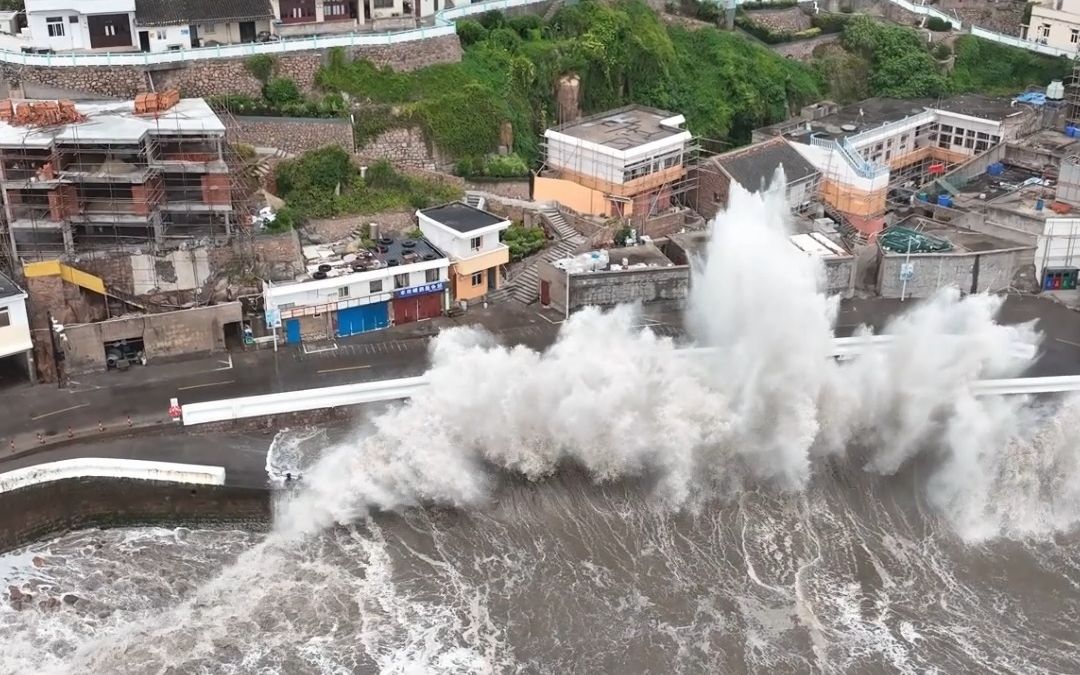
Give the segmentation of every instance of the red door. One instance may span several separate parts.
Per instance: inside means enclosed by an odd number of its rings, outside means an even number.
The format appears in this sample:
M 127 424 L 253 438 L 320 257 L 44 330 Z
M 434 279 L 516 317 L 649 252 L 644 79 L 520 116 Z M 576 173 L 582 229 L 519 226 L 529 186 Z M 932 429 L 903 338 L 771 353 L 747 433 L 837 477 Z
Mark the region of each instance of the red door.
M 542 279 L 540 286 L 540 301 L 542 306 L 550 306 L 550 282 Z
M 425 319 L 437 317 L 442 313 L 442 293 L 433 293 L 425 295 L 393 300 L 394 325 L 399 325 Z

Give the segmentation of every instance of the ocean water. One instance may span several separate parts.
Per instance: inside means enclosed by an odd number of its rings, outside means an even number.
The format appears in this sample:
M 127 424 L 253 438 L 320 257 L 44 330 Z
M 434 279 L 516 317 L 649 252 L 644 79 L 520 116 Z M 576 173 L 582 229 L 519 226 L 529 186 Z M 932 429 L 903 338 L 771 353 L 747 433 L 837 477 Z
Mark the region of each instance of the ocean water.
M 633 307 L 576 313 L 546 352 L 504 347 L 471 328 L 446 331 L 432 344 L 431 388 L 347 433 L 317 428 L 282 430 L 267 451 L 268 477 L 301 472 L 304 479 L 282 492 L 270 533 L 141 529 L 78 532 L 0 557 L 8 598 L 0 607 L 6 646 L 0 653 L 0 672 L 205 673 L 327 673 L 1076 672 L 1080 667 L 1076 628 L 1080 603 L 1080 399 L 975 396 L 969 385 L 978 379 L 1015 376 L 1029 367 L 1041 335 L 1033 325 L 1003 326 L 994 321 L 1001 299 L 945 290 L 891 322 L 892 347 L 842 364 L 828 358 L 838 303 L 820 293 L 823 269 L 788 244 L 783 195 L 734 193 L 732 210 L 715 221 L 707 262 L 694 280 L 688 326 L 697 344 L 715 348 L 711 354 L 688 359 L 668 340 L 641 329 Z

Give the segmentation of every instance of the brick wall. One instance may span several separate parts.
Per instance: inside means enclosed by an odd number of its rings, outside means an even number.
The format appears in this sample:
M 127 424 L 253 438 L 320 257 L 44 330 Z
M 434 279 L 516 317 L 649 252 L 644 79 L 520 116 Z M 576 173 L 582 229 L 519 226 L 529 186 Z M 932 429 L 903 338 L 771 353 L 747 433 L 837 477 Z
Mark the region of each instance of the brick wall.
M 56 481 L 0 494 L 0 551 L 8 551 L 44 538 L 83 528 L 143 525 L 182 526 L 199 526 L 235 524 L 264 528 L 271 520 L 271 493 L 267 489 L 232 486 L 184 485 L 161 482 L 106 478 L 82 478 Z
M 3 63 L 0 67 L 0 75 L 14 87 L 24 81 L 46 86 L 95 93 L 107 97 L 132 98 L 138 93 L 149 89 L 149 80 L 141 68 L 134 66 L 100 67 L 32 67 Z M 188 62 L 175 70 L 156 70 L 152 75 L 156 90 L 176 87 L 186 97 L 199 97 L 220 94 L 244 94 L 257 97 L 261 90 L 261 83 L 244 68 L 245 58 L 233 59 L 210 59 Z M 460 62 L 462 51 L 457 36 L 453 35 L 390 45 L 346 47 L 349 56 L 368 59 L 378 66 L 387 66 L 395 70 L 407 71 L 438 63 Z M 313 90 L 315 76 L 325 57 L 326 51 L 294 53 L 278 57 L 278 70 L 281 76 L 295 80 L 302 90 Z
M 231 183 L 229 175 L 219 174 L 207 174 L 202 176 L 202 201 L 207 204 L 226 205 L 231 204 Z
M 730 188 L 730 179 L 715 163 L 711 163 L 696 172 L 697 180 L 695 203 L 697 212 L 707 219 L 711 219 L 722 209 L 726 207 Z
M 214 306 L 114 319 L 81 325 L 67 326 L 66 372 L 71 374 L 104 370 L 106 366 L 103 343 L 121 339 L 143 338 L 146 357 L 150 361 L 185 356 L 208 354 L 225 349 L 223 328 L 225 324 L 240 321 L 242 312 L 239 301 Z
M 348 152 L 353 152 L 353 133 L 351 121 L 347 119 L 326 119 L 238 116 L 236 126 L 229 129 L 230 140 L 258 147 L 278 148 L 292 154 L 299 154 L 328 145 L 336 145 Z

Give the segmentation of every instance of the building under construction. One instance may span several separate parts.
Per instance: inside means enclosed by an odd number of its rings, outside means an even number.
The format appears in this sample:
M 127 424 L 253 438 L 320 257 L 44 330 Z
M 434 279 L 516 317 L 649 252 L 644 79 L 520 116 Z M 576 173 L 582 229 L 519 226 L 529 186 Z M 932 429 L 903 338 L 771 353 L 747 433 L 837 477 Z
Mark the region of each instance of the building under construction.
M 142 94 L 134 101 L 75 104 L 67 101 L 0 101 L 0 183 L 6 224 L 2 239 L 9 261 L 15 264 L 97 252 L 160 251 L 197 238 L 211 241 L 228 237 L 239 226 L 250 222 L 249 190 L 239 188 L 231 165 L 225 125 L 202 99 L 180 99 L 175 90 L 158 94 Z
M 686 130 L 684 116 L 641 106 L 634 105 L 579 119 L 547 130 L 544 137 L 544 163 L 534 182 L 534 200 L 553 201 L 582 215 L 607 219 L 615 218 L 640 228 L 651 218 L 686 208 L 690 202 L 695 179 L 689 170 L 697 158 L 697 146 L 690 132 Z

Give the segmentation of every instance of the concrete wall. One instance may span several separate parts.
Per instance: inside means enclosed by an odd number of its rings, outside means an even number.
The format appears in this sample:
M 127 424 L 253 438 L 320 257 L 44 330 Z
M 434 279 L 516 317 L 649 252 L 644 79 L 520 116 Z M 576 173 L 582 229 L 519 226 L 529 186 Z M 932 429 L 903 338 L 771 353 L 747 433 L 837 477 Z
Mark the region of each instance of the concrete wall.
M 0 298 L 0 311 L 6 314 L 8 326 L 0 326 L 0 357 L 26 351 L 31 348 L 31 336 L 25 298 L 14 296 L 12 297 Z
M 825 291 L 830 295 L 840 295 L 846 298 L 853 296 L 856 272 L 856 264 L 854 256 L 842 258 L 824 260 L 825 276 Z
M 347 119 L 324 119 L 272 117 L 236 116 L 236 128 L 230 128 L 230 141 L 244 143 L 252 146 L 277 148 L 292 154 L 299 154 L 329 145 L 336 145 L 351 153 L 353 149 L 353 133 L 351 121 Z
M 914 268 L 914 275 L 905 288 L 899 274 L 907 256 L 898 254 L 880 255 L 878 274 L 878 294 L 886 298 L 901 297 L 902 291 L 906 297 L 919 298 L 928 297 L 941 287 L 955 286 L 964 293 L 1001 291 L 1009 288 L 1018 270 L 1025 264 L 1030 264 L 1033 248 L 1018 248 L 976 253 L 912 254 L 909 259 Z
M 196 486 L 138 480 L 105 478 L 82 478 L 47 483 L 0 494 L 0 551 L 8 551 L 44 538 L 83 528 L 146 525 L 181 526 L 243 525 L 262 529 L 271 519 L 271 494 L 267 489 L 230 486 Z
M 607 306 L 625 303 L 635 303 L 667 302 L 680 308 L 688 297 L 690 280 L 690 268 L 686 266 L 663 267 L 574 274 L 569 276 L 570 291 L 568 301 L 566 294 L 566 273 L 545 261 L 540 261 L 537 268 L 542 282 L 547 281 L 551 288 L 551 306 L 559 311 L 566 311 L 567 300 L 571 312 L 590 305 Z
M 43 86 L 89 92 L 107 97 L 133 98 L 137 93 L 150 89 L 147 75 L 140 67 L 130 66 L 73 68 L 73 67 L 24 66 L 17 64 L 1 63 L 0 76 L 14 88 L 23 81 Z M 220 94 L 243 94 L 259 96 L 262 84 L 244 68 L 245 59 L 208 59 L 200 61 L 187 62 L 184 66 L 173 70 L 155 70 L 152 75 L 157 90 L 175 86 L 186 97 L 199 97 Z M 438 63 L 452 63 L 460 61 L 462 52 L 457 36 L 453 35 L 389 45 L 345 47 L 348 56 L 368 59 L 378 66 L 386 66 L 398 71 L 407 71 Z M 280 76 L 293 78 L 302 89 L 312 90 L 316 73 L 326 57 L 326 52 L 297 52 L 277 57 Z
M 107 320 L 95 323 L 65 327 L 68 338 L 65 367 L 67 373 L 98 371 L 107 368 L 103 342 L 123 339 L 140 338 L 144 340 L 145 353 L 148 360 L 212 353 L 225 349 L 223 325 L 242 320 L 241 303 L 235 302 L 215 306 Z

